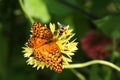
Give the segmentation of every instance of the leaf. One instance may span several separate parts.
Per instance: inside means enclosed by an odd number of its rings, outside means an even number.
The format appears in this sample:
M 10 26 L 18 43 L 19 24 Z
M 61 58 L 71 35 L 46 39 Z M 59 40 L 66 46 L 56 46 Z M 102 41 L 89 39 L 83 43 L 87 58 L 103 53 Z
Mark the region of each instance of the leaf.
M 99 29 L 100 29 L 106 34 L 115 39 L 120 39 L 120 35 L 119 37 L 120 31 L 120 15 L 116 16 L 108 16 L 102 19 L 94 21 L 94 22 L 97 26 Z
M 48 22 L 50 20 L 50 16 L 47 9 L 46 5 L 43 0 L 24 0 L 25 8 L 25 9 L 29 15 L 43 22 L 44 23 Z
M 67 6 L 61 3 L 59 2 L 61 1 L 53 0 L 45 0 L 46 3 L 50 12 L 55 15 L 55 14 L 61 16 L 62 15 L 66 15 L 71 12 L 71 8 L 70 8 Z M 72 1 L 73 3 L 73 0 L 69 0 L 70 3 Z
M 120 12 L 120 0 L 116 0 L 112 3 L 114 3 L 119 12 Z
M 91 13 L 92 13 L 99 17 L 106 16 L 104 15 L 108 14 L 107 7 L 112 1 L 113 0 L 91 0 L 91 9 L 89 9 Z

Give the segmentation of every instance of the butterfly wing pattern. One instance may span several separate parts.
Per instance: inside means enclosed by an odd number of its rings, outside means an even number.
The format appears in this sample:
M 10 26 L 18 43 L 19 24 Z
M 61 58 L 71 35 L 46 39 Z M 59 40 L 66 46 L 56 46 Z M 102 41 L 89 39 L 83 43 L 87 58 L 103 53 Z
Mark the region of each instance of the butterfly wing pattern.
M 33 48 L 33 55 L 36 60 L 41 61 L 42 61 L 47 64 L 55 71 L 60 73 L 61 71 L 62 73 L 62 65 L 63 67 L 62 62 L 62 54 L 61 54 L 59 46 L 57 45 L 55 40 L 53 39 L 53 35 L 51 31 L 44 25 L 40 24 L 39 22 L 35 22 L 32 27 L 32 32 L 33 30 L 31 38 L 28 40 L 28 46 L 32 48 Z

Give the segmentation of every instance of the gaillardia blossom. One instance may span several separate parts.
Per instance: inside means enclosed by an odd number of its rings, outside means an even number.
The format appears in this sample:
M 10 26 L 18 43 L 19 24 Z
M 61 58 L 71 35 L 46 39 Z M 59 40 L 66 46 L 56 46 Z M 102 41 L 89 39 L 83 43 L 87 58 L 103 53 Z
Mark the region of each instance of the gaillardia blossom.
M 50 22 L 50 29 L 47 28 L 46 25 L 43 25 L 37 22 L 35 22 L 32 27 L 31 30 L 31 34 L 29 39 L 27 43 L 26 41 L 25 47 L 23 47 L 24 57 L 27 57 L 28 58 L 27 62 L 29 65 L 33 65 L 33 67 L 37 67 L 37 71 L 40 68 L 44 69 L 45 65 L 47 67 L 49 67 L 55 71 L 60 73 L 64 67 L 64 65 L 68 65 L 70 61 L 71 63 L 72 61 L 71 56 L 73 56 L 75 51 L 77 50 L 77 42 L 75 42 L 75 39 L 71 41 L 70 42 L 71 38 L 76 34 L 72 33 L 73 30 L 68 28 L 70 27 L 69 26 L 65 26 L 60 24 L 59 22 L 58 24 L 59 28 L 57 29 L 55 29 L 55 24 L 51 24 Z

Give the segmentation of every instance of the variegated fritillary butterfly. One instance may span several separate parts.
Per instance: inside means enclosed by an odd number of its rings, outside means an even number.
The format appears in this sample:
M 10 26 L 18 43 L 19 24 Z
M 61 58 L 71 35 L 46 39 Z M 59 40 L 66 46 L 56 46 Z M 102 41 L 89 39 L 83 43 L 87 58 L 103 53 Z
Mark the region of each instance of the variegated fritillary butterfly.
M 39 61 L 42 61 L 49 65 L 51 68 L 57 72 L 62 72 L 62 58 L 59 46 L 57 45 L 55 40 L 53 39 L 53 35 L 51 31 L 44 25 L 40 24 L 39 22 L 35 22 L 32 27 L 32 32 L 33 30 L 32 36 L 28 41 L 28 46 L 32 48 L 33 48 L 34 53 L 33 54 L 34 58 Z

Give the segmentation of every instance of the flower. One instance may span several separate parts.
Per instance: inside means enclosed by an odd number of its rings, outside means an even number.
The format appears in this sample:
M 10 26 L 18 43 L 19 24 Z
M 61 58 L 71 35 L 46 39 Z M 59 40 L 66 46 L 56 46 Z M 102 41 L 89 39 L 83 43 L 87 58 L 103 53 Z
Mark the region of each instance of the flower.
M 24 57 L 28 58 L 27 62 L 29 65 L 33 65 L 33 67 L 37 67 L 37 71 L 40 68 L 44 69 L 45 65 L 47 67 L 49 67 L 57 72 L 62 72 L 61 68 L 59 64 L 62 64 L 62 70 L 64 67 L 64 65 L 68 65 L 70 61 L 71 63 L 72 61 L 72 57 L 70 56 L 73 56 L 75 51 L 77 50 L 77 42 L 75 42 L 75 39 L 71 41 L 70 42 L 71 38 L 76 34 L 74 34 L 72 29 L 69 29 L 69 26 L 65 26 L 60 24 L 59 22 L 58 24 L 59 28 L 57 29 L 55 29 L 55 24 L 51 24 L 50 22 L 50 29 L 46 28 L 47 27 L 42 25 L 42 24 L 35 22 L 33 25 L 32 29 L 31 30 L 32 35 L 30 35 L 30 38 L 27 43 L 26 41 L 25 47 L 23 47 L 24 51 L 23 49 Z M 56 57 L 52 54 L 53 52 L 54 53 L 56 53 L 56 54 L 55 55 L 59 54 L 58 55 L 60 56 Z M 54 48 L 58 50 L 55 52 L 56 51 L 52 48 Z M 45 48 L 41 48 L 44 46 L 45 46 Z M 52 53 L 51 54 L 51 50 L 50 52 L 51 49 L 52 51 Z M 38 27 L 40 28 L 35 28 Z M 39 29 L 41 30 L 36 30 Z M 42 34 L 41 32 L 42 29 Z M 39 41 L 34 41 L 37 40 Z M 55 61 L 56 60 L 57 58 L 57 61 Z M 37 51 L 39 52 L 36 52 Z M 60 51 L 60 54 L 59 52 Z M 57 53 L 56 52 L 57 52 L 59 53 Z M 39 54 L 40 53 L 42 54 Z M 53 60 L 54 58 L 54 61 Z M 58 66 L 55 66 L 56 65 Z
M 110 52 L 110 51 L 107 47 L 106 49 L 107 46 L 112 44 L 112 40 L 103 34 L 94 30 L 91 31 L 87 33 L 86 33 L 85 37 L 84 37 L 80 40 L 82 45 L 82 48 L 90 58 L 94 59 L 95 58 L 99 59 L 103 59 L 108 56 L 109 56 Z

